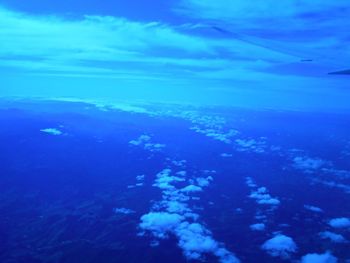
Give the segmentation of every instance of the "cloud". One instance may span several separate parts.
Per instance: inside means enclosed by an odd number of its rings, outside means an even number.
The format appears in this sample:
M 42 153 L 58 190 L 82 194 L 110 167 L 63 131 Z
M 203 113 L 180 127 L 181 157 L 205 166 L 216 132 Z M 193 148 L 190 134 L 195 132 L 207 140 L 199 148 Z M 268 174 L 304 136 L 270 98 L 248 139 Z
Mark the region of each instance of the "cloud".
M 2 44 L 0 66 L 25 72 L 45 74 L 55 74 L 63 76 L 84 76 L 103 77 L 121 79 L 148 79 L 168 81 L 172 80 L 175 73 L 179 78 L 188 80 L 189 76 L 205 78 L 207 72 L 221 71 L 228 68 L 245 69 L 251 72 L 266 67 L 268 63 L 256 62 L 257 59 L 276 59 L 276 54 L 268 54 L 269 50 L 259 50 L 253 45 L 238 40 L 224 41 L 205 35 L 196 34 L 191 30 L 158 22 L 137 22 L 120 17 L 87 15 L 73 19 L 62 16 L 36 16 L 13 11 L 0 7 L 0 22 L 3 29 L 0 33 L 0 40 Z M 240 50 L 241 54 L 237 54 L 237 50 Z M 246 52 L 247 48 L 251 52 Z
M 136 178 L 137 181 L 143 181 L 145 177 L 145 175 L 137 175 Z
M 141 135 L 140 137 L 135 140 L 133 140 L 129 141 L 129 144 L 135 146 L 141 146 L 146 150 L 150 151 L 151 152 L 158 152 L 162 150 L 166 146 L 165 144 L 155 143 L 149 142 L 151 141 L 151 137 L 148 135 Z
M 201 192 L 202 190 L 202 188 L 198 186 L 194 185 L 189 185 L 181 189 L 182 192 L 190 193 L 197 192 Z
M 171 190 L 176 188 L 172 185 L 172 183 L 177 182 L 181 182 L 185 181 L 185 179 L 180 177 L 174 176 L 171 175 L 171 169 L 165 169 L 163 170 L 157 174 L 157 178 L 154 183 L 153 186 L 155 186 L 161 189 L 166 190 Z
M 254 191 L 248 196 L 251 198 L 256 199 L 256 201 L 258 204 L 269 205 L 279 205 L 280 203 L 280 202 L 277 198 L 273 198 L 268 192 L 266 188 L 267 187 L 261 187 Z
M 125 208 L 115 208 L 114 211 L 116 213 L 127 214 L 131 214 L 135 213 L 135 211 L 131 209 Z
M 203 226 L 197 223 L 192 223 L 184 222 L 176 229 L 176 233 L 180 238 L 179 242 L 179 246 L 184 250 L 185 256 L 189 259 L 200 259 L 203 253 L 210 253 L 218 249 L 218 243 L 211 238 L 210 234 L 207 230 L 203 228 Z
M 210 182 L 213 181 L 213 177 L 211 176 L 207 176 L 209 177 L 204 178 L 206 177 L 200 177 L 196 178 L 197 183 L 199 187 L 205 187 L 209 186 Z
M 141 145 L 145 143 L 150 141 L 151 139 L 151 137 L 147 135 L 141 135 L 140 137 L 135 140 L 133 140 L 129 141 L 129 144 L 134 145 L 136 146 Z
M 265 140 L 261 140 L 249 139 L 248 140 L 244 139 L 236 139 L 235 142 L 238 147 L 237 148 L 238 151 L 247 152 L 264 153 L 265 151 L 266 146 L 266 142 Z
M 153 186 L 157 187 L 162 190 L 162 200 L 155 203 L 152 208 L 153 211 L 141 217 L 140 229 L 151 232 L 154 237 L 162 239 L 167 238 L 172 234 L 178 238 L 178 245 L 182 250 L 185 257 L 189 260 L 204 260 L 209 253 L 217 257 L 221 263 L 238 263 L 239 261 L 234 254 L 230 252 L 221 244 L 214 240 L 210 231 L 203 225 L 198 223 L 199 215 L 193 212 L 188 203 L 190 199 L 188 195 L 194 192 L 202 191 L 202 188 L 193 184 L 188 185 L 182 188 L 178 188 L 176 184 L 186 181 L 194 182 L 196 180 L 186 178 L 187 172 L 182 170 L 175 173 L 171 169 L 167 168 L 157 174 L 156 179 Z M 197 178 L 197 181 L 207 186 L 212 179 L 210 175 L 206 178 Z M 181 162 L 180 168 L 182 167 L 185 162 Z M 172 173 L 174 173 L 179 176 L 173 176 Z M 178 166 L 176 162 L 174 165 Z
M 336 218 L 332 219 L 329 221 L 329 225 L 334 228 L 350 228 L 350 219 L 348 218 L 342 217 L 340 218 Z
M 294 167 L 307 173 L 312 173 L 317 170 L 319 169 L 326 164 L 328 163 L 324 161 L 324 160 L 316 158 L 312 158 L 305 156 L 298 156 L 293 159 L 294 165 Z
M 42 129 L 39 131 L 49 134 L 58 136 L 56 135 L 62 135 L 63 133 L 63 132 L 55 128 L 44 128 L 46 129 Z
M 264 231 L 266 226 L 264 225 L 266 224 L 261 223 L 258 223 L 250 225 L 250 229 L 254 231 Z
M 298 17 L 305 13 L 324 12 L 328 12 L 330 10 L 348 7 L 348 3 L 344 0 L 337 1 L 336 3 L 332 1 L 322 1 L 302 0 L 298 2 L 291 0 L 287 0 L 277 3 L 272 0 L 258 0 L 253 3 L 240 0 L 219 0 L 215 1 L 205 0 L 182 0 L 182 8 L 187 8 L 189 12 L 193 11 L 192 15 L 208 18 L 217 19 L 249 19 L 253 18 L 270 19 L 277 18 Z
M 304 205 L 304 208 L 307 210 L 318 213 L 323 213 L 324 211 L 320 208 L 315 206 L 309 205 Z
M 334 1 L 328 0 L 302 0 L 298 1 L 288 0 L 281 1 L 265 0 L 250 1 L 238 0 L 181 0 L 179 5 L 174 9 L 179 13 L 196 19 L 205 28 L 216 29 L 217 33 L 228 39 L 237 39 L 253 45 L 258 49 L 264 48 L 276 54 L 282 54 L 302 58 L 309 57 L 320 66 L 316 71 L 328 71 L 332 69 L 345 67 L 350 58 L 349 48 L 347 45 L 350 10 L 347 0 Z M 300 74 L 302 70 L 298 73 L 290 67 L 293 63 L 277 63 L 275 69 L 281 68 L 281 74 Z M 239 74 L 243 76 L 247 74 L 244 70 Z M 299 64 L 295 69 L 299 68 L 304 66 Z M 254 75 L 255 79 L 262 76 Z M 269 54 L 268 51 L 260 53 Z M 306 65 L 305 69 L 311 69 Z
M 280 257 L 286 259 L 290 257 L 290 254 L 295 253 L 297 249 L 297 247 L 293 239 L 285 235 L 279 234 L 274 237 L 268 240 L 260 247 L 272 256 L 276 257 Z
M 336 263 L 338 262 L 337 258 L 333 256 L 330 252 L 327 252 L 323 254 L 318 254 L 314 253 L 308 254 L 302 257 L 301 262 L 302 263 Z
M 213 254 L 219 257 L 220 262 L 225 263 L 236 263 L 240 262 L 234 255 L 225 249 L 221 247 L 221 245 L 211 237 L 211 233 L 207 230 L 201 225 L 197 223 L 192 223 L 184 222 L 177 228 L 176 233 L 179 238 L 179 246 L 182 248 L 187 259 L 192 260 L 199 260 L 203 258 L 203 254 Z
M 161 204 L 165 207 L 166 207 L 167 212 L 171 213 L 184 214 L 191 211 L 192 210 L 188 209 L 187 204 L 177 201 L 172 200 L 170 201 L 162 201 Z
M 325 239 L 329 239 L 331 241 L 335 243 L 347 243 L 347 240 L 342 235 L 338 234 L 328 231 L 323 231 L 325 232 L 320 232 L 319 234 L 321 238 Z
M 147 214 L 146 214 L 141 217 L 141 221 L 140 225 L 139 225 L 141 229 L 150 231 L 154 234 L 153 235 L 159 238 L 166 238 L 169 233 L 174 231 L 177 226 L 184 220 L 184 217 L 180 215 L 172 213 L 160 212 L 151 212 Z
M 251 177 L 246 177 L 246 183 L 248 187 L 252 188 L 256 188 L 257 186 L 257 184 L 255 183 Z

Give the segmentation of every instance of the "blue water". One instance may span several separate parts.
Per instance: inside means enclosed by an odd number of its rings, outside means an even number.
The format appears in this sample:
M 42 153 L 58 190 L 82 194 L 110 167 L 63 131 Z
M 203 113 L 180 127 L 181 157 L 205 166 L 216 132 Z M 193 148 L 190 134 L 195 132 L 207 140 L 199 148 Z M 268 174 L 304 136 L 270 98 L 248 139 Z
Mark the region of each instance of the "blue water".
M 261 111 L 221 107 L 199 108 L 170 105 L 142 105 L 148 112 L 142 113 L 78 102 L 21 100 L 1 100 L 0 105 L 0 262 L 185 262 L 191 260 L 179 244 L 180 237 L 175 230 L 169 230 L 164 238 L 159 238 L 152 230 L 141 227 L 142 217 L 151 212 L 166 212 L 164 207 L 153 206 L 164 200 L 165 192 L 155 185 L 157 174 L 167 168 L 176 171 L 187 171 L 186 179 L 173 184 L 179 189 L 191 184 L 201 185 L 195 180 L 203 175 L 212 177 L 208 186 L 203 186 L 201 191 L 184 194 L 190 199 L 183 202 L 198 218 L 193 220 L 210 231 L 208 235 L 242 262 L 281 262 L 297 260 L 310 253 L 324 254 L 328 251 L 341 262 L 350 262 L 349 242 L 335 242 L 321 237 L 319 232 L 330 231 L 350 240 L 350 227 L 335 228 L 329 224 L 333 218 L 350 218 L 350 177 L 350 135 L 349 114 L 332 113 L 313 113 L 285 111 Z M 262 248 L 262 244 L 279 233 L 292 238 L 298 248 L 286 256 L 274 256 Z M 226 142 L 193 130 L 194 125 L 202 128 L 215 122 L 209 121 L 201 122 L 203 116 L 220 117 L 224 122 L 213 130 L 224 132 L 232 129 L 239 131 Z M 278 205 L 260 204 L 249 195 L 259 187 L 267 187 L 270 197 L 279 199 Z M 200 259 L 205 262 L 219 262 L 220 258 L 211 250 L 201 252 Z M 129 143 L 146 134 L 153 145 L 148 147 Z M 320 163 L 315 166 L 296 163 L 299 156 Z M 262 223 L 266 226 L 264 231 L 252 231 L 249 226 L 255 223 Z M 62 133 L 58 135 L 42 131 L 49 128 L 56 129 Z M 307 210 L 304 205 L 319 207 L 323 212 Z M 248 177 L 254 181 L 256 188 L 249 186 L 246 182 Z M 117 212 L 116 208 L 127 208 L 131 213 Z M 187 160 L 185 165 L 176 165 L 173 161 Z M 144 179 L 135 179 L 139 175 L 144 175 Z M 156 143 L 163 144 L 157 148 Z

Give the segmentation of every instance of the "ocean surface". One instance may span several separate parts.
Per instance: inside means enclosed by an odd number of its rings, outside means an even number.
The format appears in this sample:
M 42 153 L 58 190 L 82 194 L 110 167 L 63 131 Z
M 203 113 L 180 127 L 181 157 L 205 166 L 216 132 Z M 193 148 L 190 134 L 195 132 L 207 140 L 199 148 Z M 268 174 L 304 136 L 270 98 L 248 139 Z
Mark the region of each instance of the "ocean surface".
M 322 113 L 295 111 L 252 110 L 226 107 L 197 107 L 160 104 L 133 105 L 51 100 L 4 100 L 0 100 L 0 263 L 36 263 L 53 262 L 76 263 L 148 262 L 153 263 L 210 262 L 233 263 L 237 262 L 260 263 L 295 262 L 350 262 L 350 113 Z

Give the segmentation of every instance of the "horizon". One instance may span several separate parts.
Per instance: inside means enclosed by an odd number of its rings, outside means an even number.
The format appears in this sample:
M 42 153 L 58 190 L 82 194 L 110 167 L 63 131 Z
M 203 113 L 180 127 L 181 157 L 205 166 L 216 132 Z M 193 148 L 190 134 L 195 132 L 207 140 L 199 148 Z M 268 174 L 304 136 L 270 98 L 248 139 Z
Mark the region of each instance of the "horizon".
M 330 75 L 329 73 L 348 69 L 350 60 L 348 27 L 350 23 L 347 18 L 350 14 L 350 8 L 346 1 L 319 1 L 303 0 L 298 4 L 289 0 L 277 5 L 270 0 L 260 1 L 252 4 L 237 0 L 206 1 L 188 0 L 170 1 L 166 3 L 159 1 L 149 3 L 145 1 L 107 1 L 102 4 L 95 0 L 85 1 L 63 1 L 53 3 L 49 1 L 6 1 L 0 1 L 0 33 L 1 51 L 0 68 L 3 83 L 0 89 L 0 97 L 73 97 L 79 99 L 107 99 L 134 102 L 170 103 L 175 102 L 185 104 L 236 106 L 240 107 L 324 111 L 347 111 L 349 107 L 350 92 L 347 75 Z

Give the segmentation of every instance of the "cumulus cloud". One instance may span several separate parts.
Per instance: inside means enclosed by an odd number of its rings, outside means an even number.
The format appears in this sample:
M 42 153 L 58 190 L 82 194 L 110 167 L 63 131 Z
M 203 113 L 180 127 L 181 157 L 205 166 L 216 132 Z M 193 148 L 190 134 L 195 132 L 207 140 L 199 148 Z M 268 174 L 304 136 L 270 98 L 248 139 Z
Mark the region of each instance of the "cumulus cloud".
M 320 208 L 315 206 L 309 205 L 304 205 L 304 208 L 307 210 L 318 213 L 323 213 L 324 211 Z
M 237 150 L 243 152 L 247 152 L 264 153 L 267 146 L 266 145 L 266 141 L 264 140 L 246 139 L 236 139 L 235 142 L 237 146 Z
M 183 222 L 175 229 L 175 234 L 178 236 L 179 240 L 178 244 L 182 249 L 186 258 L 190 260 L 199 260 L 203 259 L 203 256 L 207 254 L 212 254 L 218 257 L 221 263 L 238 263 L 240 262 L 236 256 L 232 253 L 227 250 L 220 244 L 212 238 L 211 234 L 202 224 L 194 223 Z
M 221 154 L 220 155 L 220 156 L 226 158 L 231 157 L 234 155 L 227 153 L 223 153 Z
M 329 239 L 331 241 L 335 243 L 346 243 L 347 241 L 342 235 L 338 234 L 328 231 L 323 231 L 325 232 L 320 232 L 319 234 L 321 238 L 325 239 Z
M 176 233 L 180 238 L 179 245 L 184 251 L 185 256 L 189 259 L 200 259 L 203 253 L 209 253 L 217 250 L 218 246 L 217 242 L 211 238 L 210 233 L 201 225 L 197 223 L 192 223 L 184 222 L 176 229 Z
M 296 252 L 297 250 L 297 246 L 293 240 L 292 238 L 282 234 L 277 234 L 276 236 L 268 240 L 263 244 L 261 248 L 271 255 L 271 256 L 284 258 L 285 259 L 289 258 L 291 254 Z
M 143 181 L 145 177 L 145 175 L 137 175 L 136 178 L 137 181 Z
M 163 170 L 157 174 L 155 182 L 155 183 L 152 185 L 164 190 L 168 190 L 175 189 L 175 188 L 172 184 L 172 183 L 177 182 L 181 182 L 185 181 L 185 179 L 177 176 L 172 176 L 171 173 L 171 169 L 165 169 Z
M 168 238 L 170 234 L 175 235 L 178 240 L 178 245 L 182 250 L 185 257 L 190 260 L 204 260 L 209 253 L 217 257 L 221 263 L 238 263 L 239 261 L 234 254 L 230 252 L 221 244 L 214 240 L 210 231 L 203 225 L 198 222 L 199 215 L 194 213 L 187 202 L 191 193 L 202 191 L 202 188 L 193 184 L 181 188 L 176 184 L 186 181 L 190 181 L 194 182 L 195 180 L 188 180 L 186 171 L 179 171 L 175 172 L 167 167 L 157 174 L 154 186 L 162 190 L 162 200 L 154 204 L 150 213 L 146 214 L 141 217 L 140 229 L 151 232 L 154 237 L 161 239 Z M 207 185 L 212 178 L 209 176 L 206 178 L 202 178 L 198 181 Z
M 125 208 L 116 208 L 114 209 L 115 213 L 126 214 L 131 214 L 135 213 L 135 211 L 131 209 Z
M 166 238 L 169 233 L 175 230 L 175 229 L 184 219 L 184 217 L 177 214 L 172 213 L 160 212 L 151 212 L 147 214 L 146 214 L 141 217 L 141 221 L 140 225 L 139 225 L 141 229 L 150 231 L 154 234 L 153 235 L 159 238 Z
M 298 156 L 293 159 L 294 165 L 294 167 L 305 172 L 310 173 L 311 173 L 319 169 L 327 163 L 323 160 L 318 158 L 312 158 L 305 156 Z
M 151 152 L 158 152 L 165 148 L 165 144 L 156 143 L 152 143 L 151 141 L 151 137 L 149 135 L 145 135 L 145 134 L 140 136 L 135 140 L 133 140 L 129 141 L 129 144 L 135 146 L 141 146 L 146 150 L 150 151 Z
M 248 187 L 253 188 L 257 187 L 257 185 L 253 180 L 251 177 L 247 177 L 246 179 L 246 183 Z
M 327 253 L 321 254 L 313 253 L 303 256 L 301 260 L 301 263 L 336 263 L 338 262 L 337 258 L 333 256 L 330 252 L 325 252 Z
M 55 128 L 44 128 L 46 129 L 42 129 L 39 131 L 49 134 L 58 136 L 56 135 L 62 135 L 63 133 L 63 132 Z
M 148 135 L 143 135 L 139 136 L 136 140 L 133 140 L 129 141 L 129 144 L 134 145 L 136 146 L 141 145 L 145 143 L 150 141 L 151 139 L 152 138 Z
M 196 178 L 197 183 L 199 187 L 204 187 L 209 186 L 210 182 L 213 181 L 213 177 L 211 176 L 207 176 L 209 177 L 204 178 L 206 177 L 200 177 Z
M 342 217 L 340 218 L 336 218 L 332 219 L 329 221 L 329 225 L 333 227 L 334 228 L 350 228 L 350 219 L 348 218 Z
M 264 225 L 266 224 L 261 223 L 258 223 L 250 225 L 250 229 L 254 231 L 264 231 L 266 226 Z
M 337 188 L 343 190 L 345 193 L 350 194 L 350 185 L 345 184 L 333 181 L 324 180 L 320 180 L 320 179 L 315 178 L 314 177 L 313 182 L 319 183 L 331 188 Z
M 181 191 L 188 193 L 201 192 L 202 190 L 202 188 L 198 186 L 194 185 L 189 185 L 181 189 Z
M 272 197 L 268 192 L 266 188 L 267 187 L 261 187 L 254 191 L 252 192 L 249 197 L 255 199 L 258 204 L 267 205 L 279 205 L 280 203 L 280 201 L 276 198 Z

